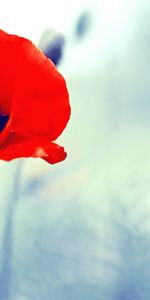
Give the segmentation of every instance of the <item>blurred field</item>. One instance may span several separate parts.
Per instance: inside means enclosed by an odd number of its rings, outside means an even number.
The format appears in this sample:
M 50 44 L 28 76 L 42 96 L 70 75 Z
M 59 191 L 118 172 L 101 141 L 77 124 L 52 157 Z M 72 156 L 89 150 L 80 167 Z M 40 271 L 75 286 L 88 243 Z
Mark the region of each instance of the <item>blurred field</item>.
M 149 82 L 150 64 L 150 30 L 149 26 L 150 8 L 148 1 L 116 1 L 84 1 L 71 4 L 67 1 L 52 3 L 45 0 L 35 5 L 35 1 L 20 3 L 16 1 L 1 5 L 0 15 L 2 29 L 24 35 L 38 43 L 43 32 L 50 26 L 64 34 L 66 42 L 59 69 L 66 78 L 72 107 L 72 115 L 69 125 L 59 140 L 68 152 L 67 160 L 60 164 L 51 166 L 40 160 L 23 160 L 19 168 L 20 161 L 1 163 L 0 214 L 1 221 L 0 232 L 1 262 L 0 277 L 0 299 L 11 300 L 150 300 L 150 289 L 149 285 L 150 275 L 149 267 L 150 225 L 149 217 L 150 213 L 150 169 L 149 165 L 150 157 L 149 147 L 150 125 L 149 115 L 150 111 L 150 86 Z M 82 38 L 76 35 L 76 28 L 79 18 L 85 11 L 90 15 L 90 24 Z M 20 172 L 15 187 L 14 182 L 16 172 Z M 6 227 L 9 219 L 11 223 Z

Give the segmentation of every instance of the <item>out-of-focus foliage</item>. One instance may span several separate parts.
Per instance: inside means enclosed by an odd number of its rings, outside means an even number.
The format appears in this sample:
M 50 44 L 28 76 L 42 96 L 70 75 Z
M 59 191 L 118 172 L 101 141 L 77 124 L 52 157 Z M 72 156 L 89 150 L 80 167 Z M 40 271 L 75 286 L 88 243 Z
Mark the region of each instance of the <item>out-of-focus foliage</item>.
M 42 35 L 42 36 L 38 45 L 40 49 L 44 52 L 45 55 L 53 61 L 53 63 L 57 66 L 63 57 L 65 40 L 62 34 L 58 33 L 51 29 L 47 29 Z
M 76 25 L 75 31 L 76 35 L 80 38 L 85 37 L 83 36 L 87 34 L 85 33 L 87 33 L 90 26 L 90 18 L 89 14 L 91 13 L 87 12 L 83 12 L 79 18 Z

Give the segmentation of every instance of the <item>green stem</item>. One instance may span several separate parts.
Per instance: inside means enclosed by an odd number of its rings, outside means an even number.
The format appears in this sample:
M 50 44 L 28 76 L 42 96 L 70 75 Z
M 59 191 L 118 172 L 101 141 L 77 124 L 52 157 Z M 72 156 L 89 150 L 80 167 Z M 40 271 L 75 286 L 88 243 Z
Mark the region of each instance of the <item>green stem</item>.
M 10 297 L 11 278 L 12 274 L 12 267 L 13 247 L 13 230 L 16 207 L 16 206 L 18 202 L 20 193 L 20 185 L 21 177 L 22 165 L 22 161 L 21 159 L 18 163 L 15 176 L 14 181 L 12 196 L 8 204 L 7 212 L 5 220 L 5 224 L 3 242 L 1 253 L 2 260 L 0 276 L 0 299 L 3 300 L 8 300 Z

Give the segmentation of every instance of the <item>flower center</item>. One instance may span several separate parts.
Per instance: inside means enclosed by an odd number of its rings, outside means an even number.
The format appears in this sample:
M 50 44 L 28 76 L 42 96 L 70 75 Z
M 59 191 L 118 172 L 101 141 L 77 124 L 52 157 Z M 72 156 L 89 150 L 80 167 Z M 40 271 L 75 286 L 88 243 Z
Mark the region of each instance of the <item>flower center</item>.
M 0 132 L 3 130 L 9 119 L 9 115 L 0 115 Z

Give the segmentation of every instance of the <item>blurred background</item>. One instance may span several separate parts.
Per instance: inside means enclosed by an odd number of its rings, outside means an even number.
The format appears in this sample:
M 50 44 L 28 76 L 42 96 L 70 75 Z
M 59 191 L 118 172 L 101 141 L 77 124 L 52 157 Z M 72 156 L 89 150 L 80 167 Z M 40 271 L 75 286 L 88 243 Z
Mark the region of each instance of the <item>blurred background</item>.
M 148 0 L 82 0 L 78 1 L 58 0 L 29 1 L 5 0 L 0 6 L 0 28 L 10 33 L 14 33 L 30 39 L 48 56 L 52 59 L 66 80 L 69 91 L 72 110 L 71 120 L 58 142 L 64 146 L 68 154 L 67 159 L 62 163 L 52 166 L 39 159 L 27 159 L 15 160 L 9 163 L 0 161 L 0 300 L 150 300 L 150 253 L 150 153 L 149 149 L 150 125 L 150 19 L 150 5 Z

